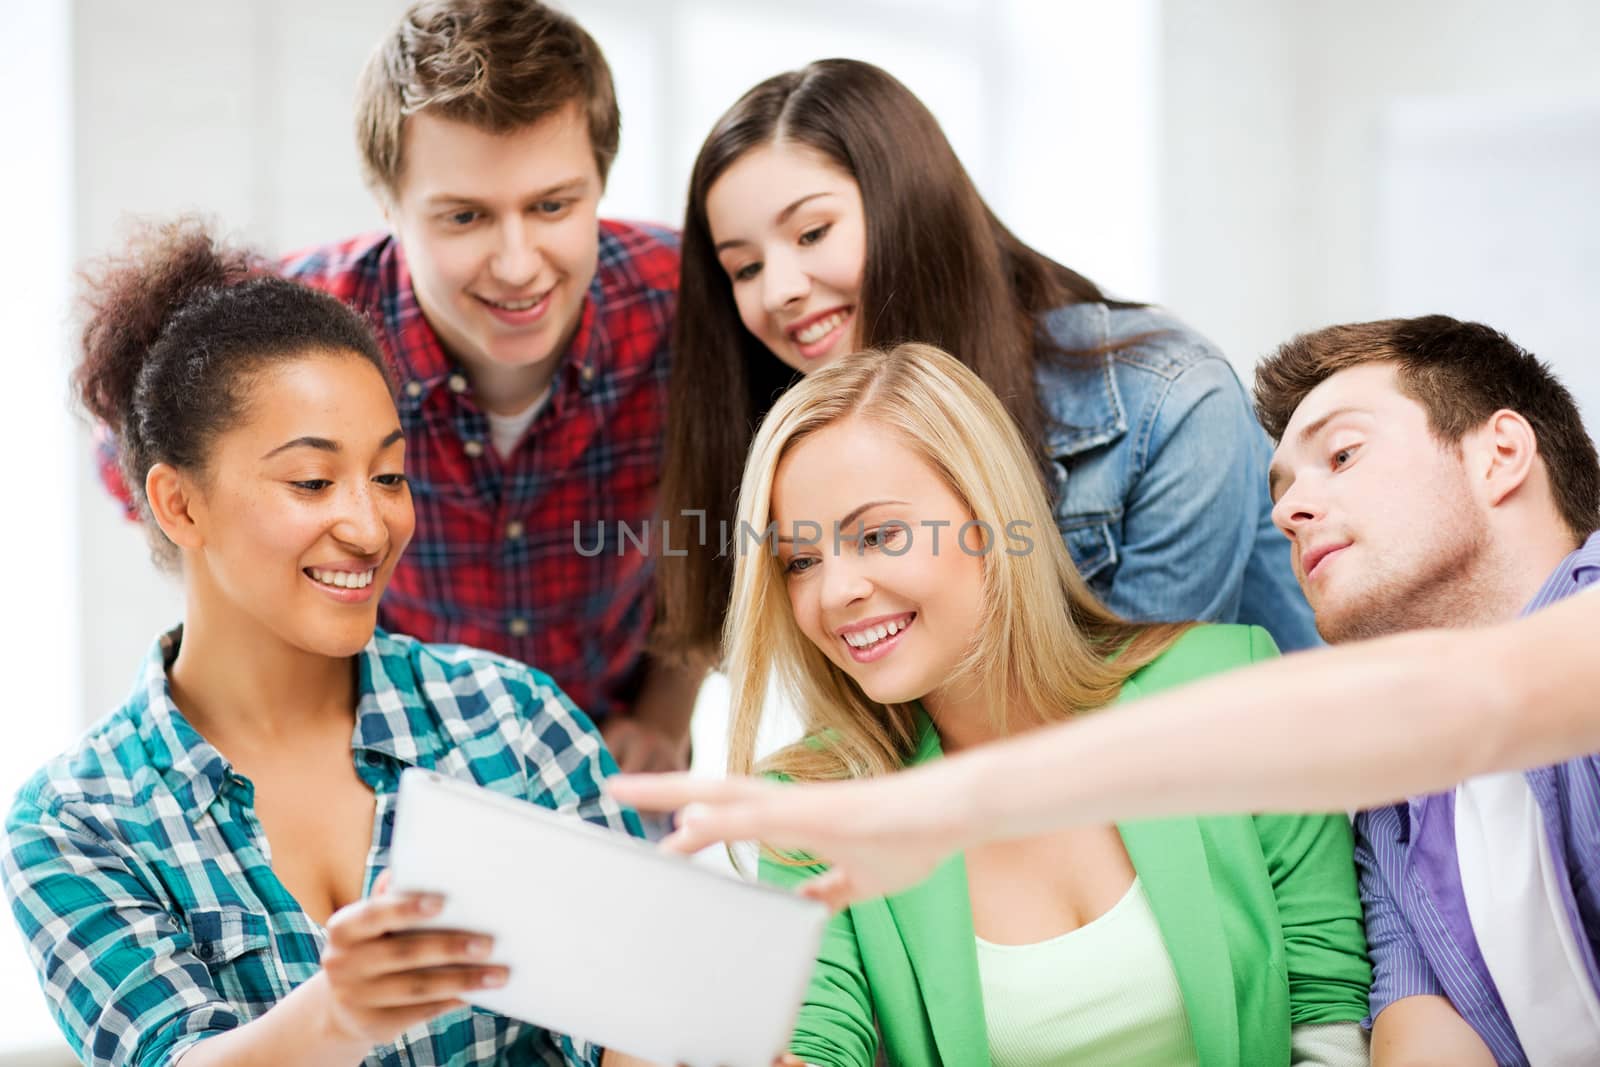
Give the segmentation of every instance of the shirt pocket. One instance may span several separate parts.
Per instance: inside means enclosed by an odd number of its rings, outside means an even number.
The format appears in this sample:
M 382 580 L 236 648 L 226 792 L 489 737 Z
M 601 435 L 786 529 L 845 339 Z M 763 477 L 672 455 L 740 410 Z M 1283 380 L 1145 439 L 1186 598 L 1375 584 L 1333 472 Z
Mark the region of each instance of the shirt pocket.
M 236 1008 L 245 1019 L 256 1018 L 289 992 L 285 976 L 273 951 L 273 943 L 267 916 L 239 906 L 192 909 L 187 916 L 192 939 L 191 953 L 208 969 L 218 994 Z
M 1078 572 L 1103 597 L 1108 589 L 1118 558 L 1118 547 L 1112 531 L 1113 516 L 1106 512 L 1079 515 L 1057 516 L 1058 526 Z

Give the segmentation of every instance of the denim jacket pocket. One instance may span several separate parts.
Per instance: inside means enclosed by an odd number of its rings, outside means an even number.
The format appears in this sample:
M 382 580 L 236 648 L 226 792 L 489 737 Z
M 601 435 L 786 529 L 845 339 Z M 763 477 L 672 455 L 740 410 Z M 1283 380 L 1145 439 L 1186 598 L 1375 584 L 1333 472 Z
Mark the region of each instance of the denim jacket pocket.
M 234 904 L 210 908 L 197 908 L 188 912 L 187 919 L 192 938 L 192 953 L 209 971 L 219 993 L 247 1019 L 259 1015 L 288 993 L 288 987 L 283 972 L 272 952 L 272 939 L 267 916 Z
M 1095 577 L 1101 574 L 1114 566 L 1118 559 L 1117 545 L 1111 529 L 1112 514 L 1104 513 L 1057 517 L 1061 532 L 1074 563 L 1081 576 L 1099 589 Z

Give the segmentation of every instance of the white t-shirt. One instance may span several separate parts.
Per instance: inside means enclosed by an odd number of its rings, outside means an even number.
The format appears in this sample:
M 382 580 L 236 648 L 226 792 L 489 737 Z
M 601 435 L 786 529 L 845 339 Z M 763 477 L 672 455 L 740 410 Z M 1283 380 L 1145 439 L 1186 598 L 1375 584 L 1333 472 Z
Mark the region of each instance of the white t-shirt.
M 492 446 L 503 459 L 511 454 L 553 392 L 551 385 L 547 388 L 522 411 L 509 415 L 486 413 L 488 421 Z
M 1563 873 L 1555 869 L 1539 805 L 1523 774 L 1514 772 L 1480 776 L 1457 786 L 1455 801 L 1455 835 L 1463 893 L 1478 946 L 1523 1047 L 1534 1067 L 1593 1067 L 1600 1047 L 1600 1002 L 1584 964 L 1560 889 Z

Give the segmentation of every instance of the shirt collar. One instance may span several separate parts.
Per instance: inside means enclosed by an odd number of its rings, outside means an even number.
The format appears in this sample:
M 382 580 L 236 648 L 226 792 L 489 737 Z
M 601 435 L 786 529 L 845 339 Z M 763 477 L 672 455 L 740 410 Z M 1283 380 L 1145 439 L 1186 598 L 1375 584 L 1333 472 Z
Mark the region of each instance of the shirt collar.
M 352 752 L 364 754 L 378 753 L 407 766 L 433 767 L 447 743 L 424 694 L 428 682 L 417 675 L 414 661 L 380 628 L 358 655 L 358 700 Z
M 181 624 L 160 636 L 146 657 L 127 705 L 151 765 L 192 819 L 205 811 L 235 773 L 228 760 L 193 727 L 173 701 L 168 673 L 182 640 Z M 423 698 L 409 657 L 385 654 L 391 642 L 380 629 L 357 655 L 358 689 L 356 724 L 351 744 L 353 754 L 378 753 L 402 764 L 432 767 L 445 743 L 437 728 L 417 729 L 417 723 L 431 724 L 434 718 Z
M 207 809 L 233 770 L 223 756 L 196 731 L 173 702 L 167 671 L 176 657 L 182 634 L 181 625 L 161 635 L 146 656 L 128 705 L 151 765 L 192 819 Z
M 1581 545 L 1560 562 L 1535 595 L 1522 610 L 1521 614 L 1526 615 L 1543 608 L 1578 591 L 1600 579 L 1600 531 L 1589 535 Z
M 1112 344 L 1110 310 L 1102 303 L 1084 303 L 1058 308 L 1044 317 L 1041 330 L 1055 346 L 1070 354 L 1062 359 L 1040 359 L 1035 374 L 1041 402 L 1050 421 L 1044 431 L 1047 451 L 1054 457 L 1073 455 L 1118 439 L 1127 431 L 1127 420 L 1109 349 Z

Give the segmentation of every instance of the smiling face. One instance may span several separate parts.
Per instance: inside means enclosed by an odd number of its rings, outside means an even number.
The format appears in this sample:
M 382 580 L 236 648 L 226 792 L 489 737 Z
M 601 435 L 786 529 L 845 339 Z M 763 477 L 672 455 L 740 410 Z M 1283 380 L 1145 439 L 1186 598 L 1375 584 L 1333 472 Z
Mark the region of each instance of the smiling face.
M 973 515 L 932 467 L 876 424 L 850 417 L 803 439 L 780 463 L 773 485 L 772 516 L 782 537 L 810 531 L 802 524 L 817 523 L 823 532 L 817 545 L 780 541 L 779 552 L 794 618 L 802 633 L 875 702 L 887 704 L 923 699 L 935 705 L 945 684 L 974 643 L 982 617 L 983 563 L 972 540 L 965 551 L 957 542 L 958 531 Z M 832 532 L 837 522 L 842 535 L 836 552 Z
M 376 368 L 364 358 L 343 354 L 316 354 L 271 367 L 253 378 L 242 420 L 213 443 L 204 476 L 189 492 L 197 542 L 184 550 L 184 570 L 192 601 L 207 619 L 243 631 L 258 629 L 293 647 L 326 656 L 349 656 L 364 647 L 374 631 L 378 601 L 414 529 L 412 502 L 403 471 L 404 443 L 388 386 Z
M 708 189 L 705 208 L 714 247 L 730 282 L 741 321 L 780 361 L 805 374 L 860 346 L 858 310 L 865 260 L 865 221 L 860 189 L 854 178 L 812 148 L 782 141 L 753 148 L 731 165 Z
M 576 328 L 598 259 L 598 203 L 603 187 L 581 111 L 575 103 L 523 129 L 497 135 L 423 111 L 407 118 L 404 136 L 405 169 L 385 210 L 405 251 L 418 303 L 446 349 L 472 374 L 504 374 L 507 368 L 538 371 L 532 396 L 545 385 Z
M 1271 466 L 1274 523 L 1291 541 L 1294 571 L 1315 614 L 1319 633 L 1332 643 L 1428 626 L 1457 625 L 1475 617 L 1473 575 L 1486 555 L 1490 529 L 1481 503 L 1473 492 L 1461 455 L 1432 435 L 1424 408 L 1401 392 L 1394 364 L 1374 362 L 1337 372 L 1308 393 L 1289 420 Z

